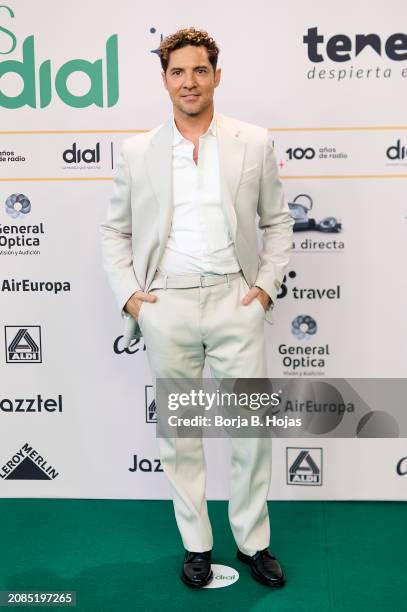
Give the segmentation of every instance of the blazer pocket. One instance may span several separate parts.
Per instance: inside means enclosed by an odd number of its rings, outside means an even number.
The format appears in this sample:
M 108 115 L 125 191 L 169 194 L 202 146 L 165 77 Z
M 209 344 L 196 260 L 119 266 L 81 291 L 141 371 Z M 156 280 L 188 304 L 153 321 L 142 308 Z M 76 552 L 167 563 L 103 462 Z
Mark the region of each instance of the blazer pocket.
M 259 171 L 259 167 L 258 165 L 250 167 L 244 170 L 241 175 L 240 186 L 245 183 L 255 178 L 258 178 Z

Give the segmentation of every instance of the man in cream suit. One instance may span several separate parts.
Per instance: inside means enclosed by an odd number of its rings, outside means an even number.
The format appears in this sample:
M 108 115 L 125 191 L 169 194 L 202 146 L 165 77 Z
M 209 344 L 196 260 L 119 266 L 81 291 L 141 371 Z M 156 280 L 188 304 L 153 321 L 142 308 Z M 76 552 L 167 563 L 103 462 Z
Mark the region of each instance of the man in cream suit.
M 214 110 L 214 90 L 220 82 L 221 70 L 217 68 L 218 48 L 214 40 L 204 31 L 187 28 L 165 38 L 159 48 L 163 82 L 173 104 L 173 116 L 164 124 L 124 141 L 114 177 L 114 188 L 105 223 L 101 225 L 104 266 L 124 320 L 125 346 L 143 335 L 153 378 L 200 378 L 206 358 L 214 378 L 267 378 L 263 321 L 272 322 L 272 311 L 289 259 L 293 223 L 278 174 L 276 159 L 267 129 L 224 116 Z M 269 586 L 282 586 L 286 580 L 282 568 L 269 549 L 270 532 L 267 502 L 271 473 L 271 439 L 267 438 L 231 438 L 232 462 L 229 518 L 239 559 L 250 566 L 252 577 Z M 181 577 L 189 587 L 203 587 L 212 580 L 211 553 L 213 542 L 205 495 L 206 473 L 202 439 L 192 438 L 158 438 L 161 462 L 173 488 L 175 517 L 185 549 Z M 262 248 L 258 250 L 256 223 L 262 232 Z

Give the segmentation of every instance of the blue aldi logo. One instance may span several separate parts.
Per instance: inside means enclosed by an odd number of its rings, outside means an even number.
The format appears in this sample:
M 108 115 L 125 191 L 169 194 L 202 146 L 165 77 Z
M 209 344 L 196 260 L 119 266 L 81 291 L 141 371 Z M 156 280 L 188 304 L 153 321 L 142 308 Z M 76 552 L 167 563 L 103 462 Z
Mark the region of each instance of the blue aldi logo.
M 287 485 L 318 486 L 322 486 L 322 448 L 311 448 L 287 447 L 286 452 Z
M 40 326 L 5 326 L 5 337 L 6 359 L 6 363 L 42 363 L 41 336 L 41 330 Z

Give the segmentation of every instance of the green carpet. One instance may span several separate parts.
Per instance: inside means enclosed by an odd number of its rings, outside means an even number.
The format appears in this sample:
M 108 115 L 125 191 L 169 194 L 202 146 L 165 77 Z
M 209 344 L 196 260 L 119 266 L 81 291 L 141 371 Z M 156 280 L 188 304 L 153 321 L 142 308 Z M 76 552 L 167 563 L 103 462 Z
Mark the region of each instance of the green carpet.
M 2 529 L 0 580 L 0 590 L 73 590 L 77 592 L 77 608 L 56 608 L 86 611 L 172 611 L 186 609 L 192 612 L 203 610 L 228 612 L 234 610 L 305 612 L 407 611 L 406 506 L 403 502 L 319 502 L 279 501 L 269 502 L 271 526 L 271 548 L 285 569 L 287 580 L 285 588 L 273 590 L 251 580 L 247 567 L 235 559 L 235 546 L 228 523 L 226 502 L 208 502 L 214 534 L 213 562 L 233 566 L 241 574 L 238 582 L 226 588 L 194 591 L 183 585 L 179 578 L 183 549 L 173 516 L 172 501 L 154 501 L 35 499 L 2 499 L 1 503 Z

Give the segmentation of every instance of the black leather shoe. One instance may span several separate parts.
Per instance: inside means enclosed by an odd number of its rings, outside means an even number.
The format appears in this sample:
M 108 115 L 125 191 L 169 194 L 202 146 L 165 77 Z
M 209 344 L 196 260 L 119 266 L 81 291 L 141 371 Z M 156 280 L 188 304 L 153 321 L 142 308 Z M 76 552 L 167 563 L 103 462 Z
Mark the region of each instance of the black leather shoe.
M 211 551 L 201 552 L 191 552 L 186 550 L 181 576 L 182 581 L 190 587 L 195 588 L 200 588 L 205 586 L 213 579 L 213 573 L 211 569 Z
M 282 568 L 274 555 L 266 547 L 264 550 L 258 551 L 252 556 L 247 555 L 238 550 L 237 554 L 237 558 L 241 561 L 249 565 L 251 569 L 251 574 L 254 579 L 262 583 L 271 587 L 279 587 L 285 585 L 285 577 Z

